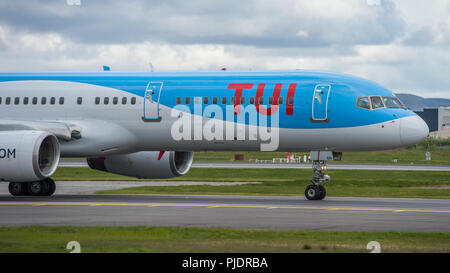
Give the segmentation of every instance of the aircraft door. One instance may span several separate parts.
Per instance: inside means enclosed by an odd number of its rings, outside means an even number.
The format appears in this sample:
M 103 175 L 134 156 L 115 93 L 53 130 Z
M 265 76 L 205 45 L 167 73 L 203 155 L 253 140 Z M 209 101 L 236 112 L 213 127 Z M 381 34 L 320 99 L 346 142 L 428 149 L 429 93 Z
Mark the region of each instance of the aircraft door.
M 312 114 L 311 121 L 314 122 L 327 122 L 329 121 L 328 112 L 327 114 L 328 106 L 328 101 L 331 89 L 331 86 L 328 84 L 320 84 L 316 85 L 314 90 L 312 104 Z
M 162 82 L 150 82 L 147 86 L 144 98 L 144 110 L 143 108 L 144 113 L 143 120 L 146 121 L 157 121 L 161 120 L 160 115 L 160 107 L 159 102 L 163 84 Z

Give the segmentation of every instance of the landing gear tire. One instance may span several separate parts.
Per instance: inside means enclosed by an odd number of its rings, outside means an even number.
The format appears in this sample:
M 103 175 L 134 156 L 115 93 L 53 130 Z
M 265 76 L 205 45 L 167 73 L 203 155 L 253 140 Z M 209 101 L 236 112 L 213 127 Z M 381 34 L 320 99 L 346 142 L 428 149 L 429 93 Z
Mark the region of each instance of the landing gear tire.
M 309 185 L 306 187 L 305 194 L 306 198 L 309 200 L 319 200 L 319 199 L 321 196 L 321 191 L 319 187 L 320 186 L 313 185 Z
M 320 185 L 318 186 L 320 191 L 321 192 L 318 200 L 323 200 L 325 198 L 326 194 L 326 190 L 324 186 Z
M 53 195 L 56 189 L 56 185 L 53 179 L 48 178 L 41 182 L 43 182 L 48 184 L 48 191 L 43 195 L 48 196 L 49 196 Z
M 22 182 L 10 182 L 8 188 L 11 195 L 16 196 L 23 196 L 28 195 L 28 183 Z
M 50 184 L 44 180 L 42 181 L 38 181 L 28 182 L 28 191 L 31 196 L 45 196 L 48 191 L 49 193 Z

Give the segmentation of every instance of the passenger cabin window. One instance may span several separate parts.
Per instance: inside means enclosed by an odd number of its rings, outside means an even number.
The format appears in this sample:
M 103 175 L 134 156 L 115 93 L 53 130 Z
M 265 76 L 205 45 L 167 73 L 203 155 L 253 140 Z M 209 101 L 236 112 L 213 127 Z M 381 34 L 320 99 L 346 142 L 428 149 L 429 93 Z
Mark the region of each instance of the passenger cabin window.
M 64 97 L 60 97 L 59 100 L 59 104 L 62 105 L 64 104 Z
M 273 104 L 273 97 L 269 97 L 268 100 L 268 104 L 271 105 Z
M 245 97 L 241 97 L 240 104 L 245 104 Z
M 11 98 L 9 97 L 7 97 L 5 101 L 5 104 L 9 105 L 11 101 Z
M 23 102 L 24 105 L 28 105 L 29 101 L 29 98 L 28 97 L 24 97 Z M 0 101 L 1 103 L 1 99 L 0 97 Z
M 225 105 L 227 104 L 227 98 L 226 97 L 222 97 L 222 104 Z
M 123 97 L 122 100 L 122 104 L 126 104 L 127 102 L 127 97 Z
M 218 98 L 217 97 L 213 97 L 212 102 L 213 104 L 217 104 L 218 100 Z
M 254 97 L 250 97 L 249 102 L 249 104 L 254 104 L 254 100 L 255 102 Z
M 203 97 L 203 104 L 208 104 L 208 97 Z
M 131 103 L 132 105 L 136 104 L 136 97 L 132 97 L 134 98 L 131 98 Z
M 278 100 L 278 104 L 281 105 L 283 104 L 283 97 L 279 97 Z
M 0 97 L 0 105 L 2 102 L 2 97 Z
M 44 105 L 46 104 L 46 97 L 42 97 L 41 100 L 41 104 Z
M 384 106 L 383 102 L 381 98 L 382 97 L 376 96 L 372 96 L 370 97 L 371 101 L 372 109 L 383 108 Z
M 181 97 L 177 97 L 176 100 L 176 104 L 181 104 Z
M 114 97 L 113 99 L 113 103 L 114 105 L 118 104 L 118 97 Z
M 15 97 L 14 104 L 17 105 L 20 103 L 20 98 L 19 97 Z
M 109 104 L 109 97 L 104 97 L 104 104 L 107 105 Z
M 236 97 L 231 97 L 230 102 L 230 103 L 234 105 L 236 101 Z
M 50 100 L 50 104 L 53 105 L 55 104 L 56 100 L 56 98 L 55 97 L 51 97 Z
M 38 100 L 38 98 L 37 97 L 33 97 L 32 102 L 33 105 L 36 105 Z
M 186 97 L 185 100 L 185 104 L 188 105 L 190 104 L 190 97 Z
M 82 104 L 82 97 L 78 97 L 77 100 L 77 104 L 80 105 Z
M 368 97 L 361 97 L 357 99 L 357 105 L 356 103 L 357 107 L 359 107 L 365 109 L 370 109 L 370 105 Z
M 405 107 L 400 101 L 400 100 L 394 97 L 383 97 L 384 104 L 385 104 L 387 108 L 405 108 Z
M 260 104 L 264 104 L 264 97 L 259 97 L 258 100 L 259 105 Z
M 96 97 L 95 100 L 95 104 L 99 104 L 100 102 L 100 97 Z
M 294 97 L 289 97 L 288 100 L 288 104 L 293 105 L 294 103 Z

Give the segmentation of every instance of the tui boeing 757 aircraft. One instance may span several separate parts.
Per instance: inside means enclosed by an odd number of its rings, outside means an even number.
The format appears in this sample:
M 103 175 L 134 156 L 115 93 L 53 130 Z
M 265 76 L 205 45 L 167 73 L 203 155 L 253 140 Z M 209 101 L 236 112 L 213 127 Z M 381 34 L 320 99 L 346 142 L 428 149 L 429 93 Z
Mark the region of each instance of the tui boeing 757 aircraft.
M 391 91 L 371 81 L 347 75 L 313 71 L 251 72 L 153 72 L 131 73 L 106 71 L 90 73 L 0 73 L 0 180 L 8 182 L 11 195 L 52 195 L 55 191 L 55 184 L 51 177 L 57 168 L 60 157 L 84 157 L 93 169 L 139 178 L 170 178 L 186 174 L 190 169 L 195 151 L 267 151 L 310 152 L 313 163 L 313 178 L 304 193 L 309 200 L 321 200 L 327 195 L 323 183 L 331 179 L 324 173 L 327 160 L 338 160 L 345 151 L 364 151 L 392 149 L 416 144 L 428 135 L 428 127 L 423 120 L 405 107 Z

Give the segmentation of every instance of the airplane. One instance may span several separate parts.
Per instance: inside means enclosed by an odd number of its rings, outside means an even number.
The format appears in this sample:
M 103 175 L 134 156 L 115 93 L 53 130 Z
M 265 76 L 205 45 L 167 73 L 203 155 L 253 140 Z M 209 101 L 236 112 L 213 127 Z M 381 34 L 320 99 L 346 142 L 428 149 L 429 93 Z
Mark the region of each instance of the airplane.
M 429 134 L 428 126 L 420 117 L 405 107 L 391 91 L 372 81 L 349 75 L 327 72 L 299 70 L 291 71 L 224 71 L 203 72 L 104 72 L 0 73 L 0 181 L 9 182 L 9 192 L 14 196 L 51 196 L 55 191 L 55 183 L 52 178 L 61 157 L 84 157 L 92 169 L 144 179 L 171 178 L 186 174 L 191 167 L 195 151 L 264 151 L 309 152 L 312 160 L 313 178 L 305 190 L 305 197 L 310 200 L 323 200 L 327 194 L 323 183 L 331 179 L 325 173 L 327 160 L 340 160 L 343 152 L 385 150 L 410 146 L 420 142 Z

